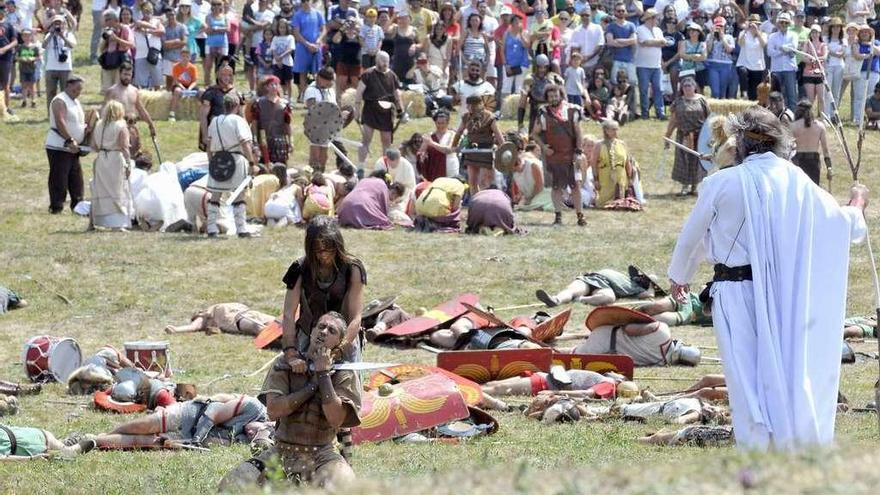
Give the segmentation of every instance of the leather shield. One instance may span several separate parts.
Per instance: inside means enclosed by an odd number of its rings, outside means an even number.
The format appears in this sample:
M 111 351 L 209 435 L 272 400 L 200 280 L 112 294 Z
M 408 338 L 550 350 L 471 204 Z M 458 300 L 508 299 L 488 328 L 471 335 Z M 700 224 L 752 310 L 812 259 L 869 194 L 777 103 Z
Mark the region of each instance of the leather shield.
M 547 347 L 542 349 L 518 349 L 475 351 L 452 351 L 442 352 L 437 355 L 437 366 L 481 384 L 486 382 L 520 376 L 525 372 L 548 371 L 550 367 L 552 358 L 552 350 Z
M 494 155 L 494 165 L 497 170 L 503 173 L 512 173 L 517 162 L 519 153 L 516 144 L 512 142 L 505 142 L 496 149 Z
M 427 332 L 435 329 L 465 314 L 469 310 L 461 303 L 467 303 L 473 305 L 479 301 L 479 296 L 472 294 L 463 294 L 452 300 L 448 301 L 418 317 L 413 318 L 391 328 L 377 337 L 376 341 L 379 342 L 390 339 L 404 337 L 416 337 Z
M 352 440 L 354 444 L 369 442 L 377 442 L 432 428 L 456 420 L 468 417 L 470 413 L 456 383 L 445 376 L 437 374 L 427 376 L 392 385 L 387 395 L 381 395 L 378 389 L 363 393 L 361 411 L 361 425 L 352 429 Z
M 544 342 L 551 340 L 563 333 L 565 326 L 570 319 L 572 310 L 570 308 L 559 313 L 539 324 L 532 331 L 532 338 L 537 341 Z
M 132 413 L 137 413 L 144 412 L 147 408 L 147 405 L 133 402 L 119 402 L 114 400 L 108 391 L 99 391 L 94 394 L 94 401 L 97 409 L 107 411 L 125 414 Z

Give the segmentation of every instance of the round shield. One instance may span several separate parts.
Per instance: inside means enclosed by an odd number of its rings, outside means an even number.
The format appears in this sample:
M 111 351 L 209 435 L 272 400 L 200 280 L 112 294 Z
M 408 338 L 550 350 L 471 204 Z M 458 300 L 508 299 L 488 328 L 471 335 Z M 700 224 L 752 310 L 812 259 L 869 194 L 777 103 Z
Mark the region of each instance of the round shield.
M 494 165 L 497 170 L 503 173 L 509 173 L 513 172 L 514 167 L 518 159 L 518 148 L 513 142 L 506 142 L 501 145 L 495 150 L 494 159 Z
M 339 108 L 334 102 L 321 102 L 312 106 L 308 111 L 304 120 L 304 128 L 305 134 L 311 143 L 317 145 L 326 145 L 339 133 L 343 126 L 343 118 Z
M 704 155 L 713 155 L 712 143 L 712 136 L 711 123 L 715 116 L 715 114 L 711 114 L 706 119 L 699 133 L 696 151 Z M 703 167 L 707 172 L 712 170 L 715 166 L 714 161 L 701 159 L 701 163 Z

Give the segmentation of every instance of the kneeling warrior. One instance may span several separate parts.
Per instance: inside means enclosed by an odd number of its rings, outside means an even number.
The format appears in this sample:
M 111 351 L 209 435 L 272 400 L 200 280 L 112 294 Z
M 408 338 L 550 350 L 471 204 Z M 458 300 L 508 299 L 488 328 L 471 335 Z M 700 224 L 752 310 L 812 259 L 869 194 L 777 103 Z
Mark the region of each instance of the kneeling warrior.
M 308 364 L 306 373 L 295 373 L 284 357 L 278 358 L 267 376 L 260 396 L 267 405 L 270 419 L 278 422 L 276 433 L 276 447 L 281 457 L 283 468 L 288 478 L 295 483 L 309 483 L 323 487 L 337 486 L 354 478 L 354 471 L 333 444 L 340 430 L 360 425 L 359 412 L 361 400 L 359 379 L 353 371 L 333 370 L 335 356 L 342 356 L 340 348 L 347 324 L 341 314 L 330 312 L 320 317 L 310 336 L 310 345 L 306 354 Z

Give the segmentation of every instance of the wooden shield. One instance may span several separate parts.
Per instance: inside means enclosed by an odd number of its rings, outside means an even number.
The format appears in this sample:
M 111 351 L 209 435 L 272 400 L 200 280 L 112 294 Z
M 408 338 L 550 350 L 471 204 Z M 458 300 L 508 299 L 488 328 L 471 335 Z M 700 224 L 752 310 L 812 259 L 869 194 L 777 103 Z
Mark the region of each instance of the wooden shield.
M 459 296 L 452 300 L 446 302 L 421 316 L 413 318 L 391 328 L 377 337 L 375 341 L 379 342 L 395 338 L 406 337 L 416 337 L 431 330 L 435 329 L 448 322 L 465 314 L 469 310 L 461 303 L 467 303 L 473 305 L 479 301 L 479 296 L 467 293 Z
M 433 374 L 393 385 L 391 393 L 387 395 L 380 395 L 378 389 L 362 394 L 361 425 L 352 429 L 352 440 L 354 444 L 381 441 L 427 429 L 469 416 L 469 411 L 456 382 L 443 375 Z
M 309 109 L 305 117 L 303 125 L 306 136 L 312 144 L 319 145 L 326 145 L 339 133 L 342 128 L 344 123 L 342 114 L 338 106 L 332 102 L 325 101 L 317 103 Z
M 525 371 L 548 371 L 550 367 L 552 358 L 552 350 L 548 348 L 541 349 L 517 349 L 474 351 L 452 351 L 442 352 L 437 355 L 437 366 L 481 384 L 491 381 L 504 379 L 522 375 Z
M 469 406 L 476 406 L 482 401 L 483 393 L 480 385 L 468 379 L 437 367 L 427 365 L 403 364 L 377 371 L 371 374 L 365 385 L 365 389 L 376 389 L 385 382 L 395 384 L 435 374 L 440 374 L 456 382 L 460 392 Z
M 570 319 L 572 310 L 569 308 L 564 311 L 559 313 L 539 324 L 535 328 L 532 332 L 532 338 L 540 342 L 545 342 L 554 338 L 562 334 L 564 327 Z
M 634 364 L 632 358 L 629 356 L 621 354 L 582 354 L 554 353 L 552 356 L 552 365 L 560 365 L 568 369 L 590 370 L 599 373 L 605 373 L 611 371 L 626 376 L 629 380 L 633 380 Z

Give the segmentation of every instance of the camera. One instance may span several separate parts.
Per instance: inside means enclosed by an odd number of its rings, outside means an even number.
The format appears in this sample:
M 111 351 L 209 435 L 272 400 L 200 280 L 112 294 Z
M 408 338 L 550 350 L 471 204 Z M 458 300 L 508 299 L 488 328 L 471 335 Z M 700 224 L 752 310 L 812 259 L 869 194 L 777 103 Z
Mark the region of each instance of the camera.
M 110 36 L 112 34 L 113 30 L 108 28 L 109 29 L 104 29 L 104 30 L 101 35 L 104 40 L 107 40 Z
M 65 63 L 68 59 L 68 55 L 69 57 L 67 50 L 60 50 L 58 54 L 58 61 L 61 63 Z

